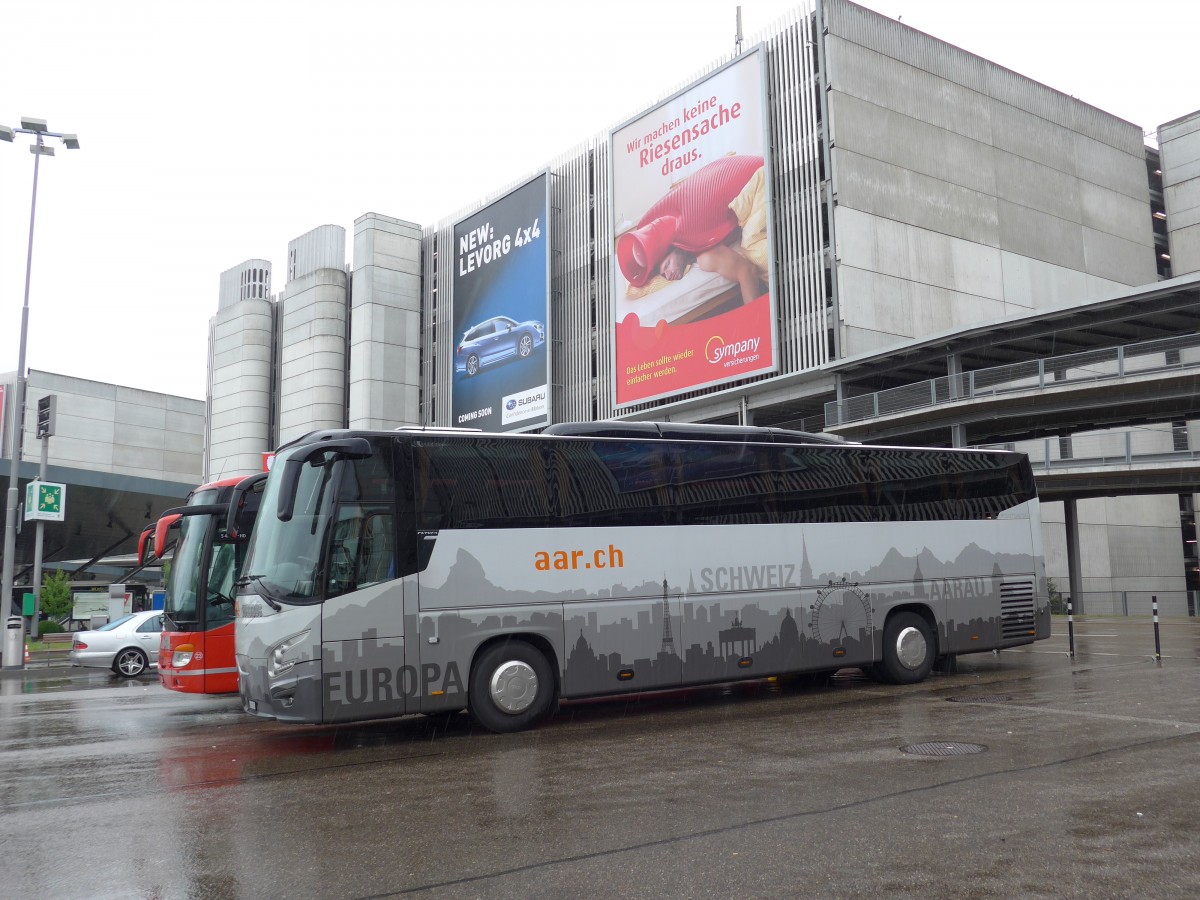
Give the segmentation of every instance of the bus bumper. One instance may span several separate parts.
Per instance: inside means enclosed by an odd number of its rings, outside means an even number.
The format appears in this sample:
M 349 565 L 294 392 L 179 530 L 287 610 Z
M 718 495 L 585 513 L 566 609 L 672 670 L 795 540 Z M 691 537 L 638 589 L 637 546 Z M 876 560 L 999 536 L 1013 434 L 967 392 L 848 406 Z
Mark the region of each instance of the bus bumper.
M 238 656 L 239 692 L 244 710 L 253 715 L 283 721 L 305 723 L 321 723 L 322 715 L 320 664 L 316 660 L 298 663 L 286 672 L 273 678 L 269 676 L 265 664 L 249 666 L 243 657 Z

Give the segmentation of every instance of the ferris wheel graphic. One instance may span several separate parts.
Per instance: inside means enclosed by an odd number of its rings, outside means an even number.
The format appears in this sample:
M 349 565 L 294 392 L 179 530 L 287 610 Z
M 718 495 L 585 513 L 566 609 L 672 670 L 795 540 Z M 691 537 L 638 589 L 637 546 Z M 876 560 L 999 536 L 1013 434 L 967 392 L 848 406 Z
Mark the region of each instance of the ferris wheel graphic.
M 858 584 L 843 580 L 838 582 L 830 581 L 825 588 L 818 589 L 816 602 L 812 605 L 809 625 L 813 638 L 819 643 L 843 646 L 847 640 L 855 640 L 872 631 L 872 611 L 868 594 L 860 589 Z

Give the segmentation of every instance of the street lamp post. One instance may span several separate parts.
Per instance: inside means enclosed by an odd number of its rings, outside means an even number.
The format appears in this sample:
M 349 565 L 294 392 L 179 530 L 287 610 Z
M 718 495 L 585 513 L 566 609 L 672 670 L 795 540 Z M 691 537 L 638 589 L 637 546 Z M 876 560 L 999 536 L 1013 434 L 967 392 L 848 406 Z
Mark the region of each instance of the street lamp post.
M 12 142 L 17 134 L 29 134 L 35 137 L 30 149 L 35 158 L 32 192 L 23 306 L 22 311 L 18 365 L 15 380 L 15 395 L 12 399 L 10 416 L 11 452 L 5 523 L 2 587 L 2 608 L 1 624 L 10 616 L 14 584 L 19 474 L 19 464 L 23 447 L 24 413 L 26 379 L 25 374 L 31 267 L 39 169 L 41 156 L 54 156 L 54 148 L 45 144 L 45 138 L 57 138 L 69 149 L 79 149 L 79 141 L 77 135 L 50 132 L 44 120 L 23 117 L 19 129 L 0 125 L 0 140 Z M 3 664 L 8 668 L 23 664 L 23 659 L 19 661 L 4 660 Z

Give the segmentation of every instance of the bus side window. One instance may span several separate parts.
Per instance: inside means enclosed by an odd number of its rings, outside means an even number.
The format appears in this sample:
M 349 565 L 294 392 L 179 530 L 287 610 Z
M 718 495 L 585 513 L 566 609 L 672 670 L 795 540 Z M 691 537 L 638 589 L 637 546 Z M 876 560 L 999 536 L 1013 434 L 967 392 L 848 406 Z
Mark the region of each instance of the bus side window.
M 326 597 L 334 597 L 395 577 L 394 552 L 393 515 L 389 512 L 381 512 L 358 506 L 344 506 L 341 511 L 343 516 L 335 525 L 329 551 L 328 574 Z
M 672 505 L 672 470 L 660 442 L 638 441 L 599 440 L 563 442 L 557 446 L 549 465 L 555 493 L 556 510 L 562 525 L 579 527 L 656 526 L 672 523 L 676 518 Z
M 364 524 L 359 550 L 356 578 L 358 588 L 395 578 L 393 526 L 393 517 L 388 513 L 371 514 Z
M 233 598 L 236 591 L 234 584 L 238 566 L 238 546 L 231 543 L 224 543 L 215 546 L 208 577 L 206 621 L 209 628 L 232 621 L 234 617 L 234 603 Z
M 452 474 L 443 472 L 434 453 L 439 446 L 431 442 L 415 444 L 412 451 L 415 476 L 415 504 L 416 526 L 419 531 L 437 531 L 451 524 L 449 520 L 455 486 Z
M 680 524 L 713 524 L 772 523 L 777 522 L 774 462 L 775 447 L 762 445 L 722 442 L 674 448 L 674 489 Z
M 356 586 L 353 574 L 355 559 L 359 542 L 359 525 L 361 520 L 356 514 L 348 518 L 342 518 L 335 523 L 330 544 L 326 596 L 333 597 L 354 590 Z M 356 509 L 343 507 L 341 513 L 358 512 Z

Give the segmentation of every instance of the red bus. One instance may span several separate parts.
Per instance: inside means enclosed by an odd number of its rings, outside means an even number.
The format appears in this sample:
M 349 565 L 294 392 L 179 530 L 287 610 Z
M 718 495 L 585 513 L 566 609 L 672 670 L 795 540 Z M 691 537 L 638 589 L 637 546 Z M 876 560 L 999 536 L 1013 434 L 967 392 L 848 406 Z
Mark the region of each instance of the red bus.
M 234 650 L 234 597 L 262 490 L 264 474 L 226 479 L 196 487 L 188 496 L 187 505 L 164 511 L 155 525 L 153 553 L 163 559 L 171 530 L 178 529 L 179 534 L 170 568 L 164 604 L 165 619 L 158 659 L 158 674 L 161 685 L 182 692 L 213 694 L 237 692 L 239 686 Z

